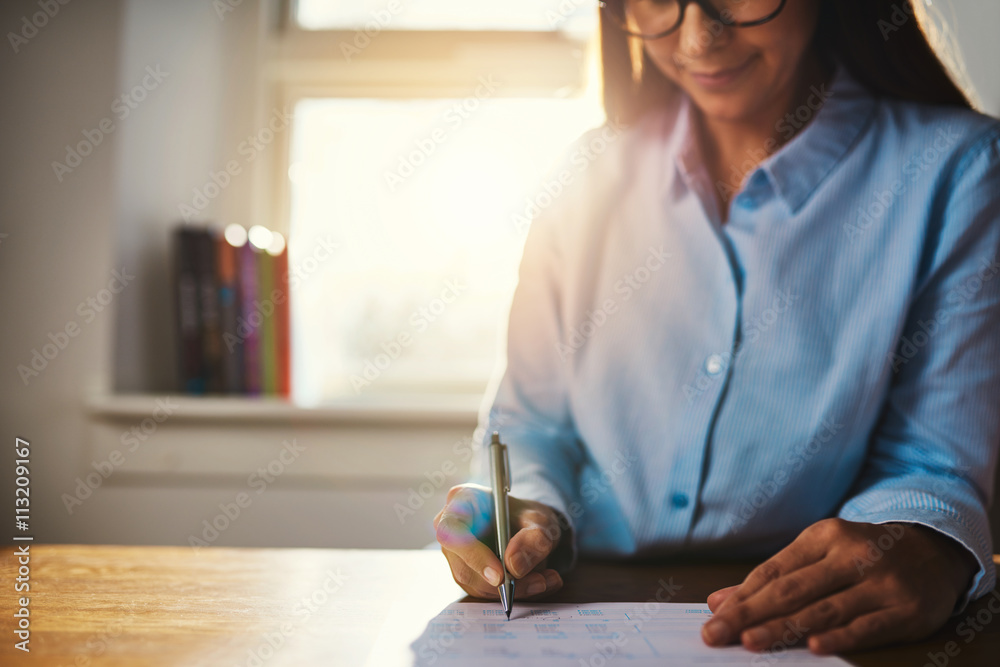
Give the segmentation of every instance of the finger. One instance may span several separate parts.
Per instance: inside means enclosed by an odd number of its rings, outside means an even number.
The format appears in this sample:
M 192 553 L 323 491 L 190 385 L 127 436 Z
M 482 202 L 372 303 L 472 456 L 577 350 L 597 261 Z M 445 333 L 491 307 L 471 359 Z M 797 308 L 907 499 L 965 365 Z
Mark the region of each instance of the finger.
M 855 583 L 857 576 L 856 570 L 852 573 L 832 563 L 827 559 L 780 576 L 761 587 L 757 593 L 742 601 L 736 599 L 742 595 L 742 590 L 732 594 L 729 598 L 703 627 L 703 634 L 711 645 L 723 645 L 735 641 L 745 629 L 758 625 L 770 619 L 788 616 L 806 605 Z
M 436 538 L 444 550 L 455 555 L 492 586 L 497 586 L 502 579 L 502 565 L 491 549 L 477 539 L 469 528 L 467 516 L 461 512 L 455 513 L 449 509 L 452 505 L 447 505 L 436 527 Z
M 546 531 L 538 527 L 522 528 L 512 537 L 507 546 L 505 554 L 505 560 L 508 570 L 514 577 L 521 578 L 527 576 L 534 568 L 545 560 L 554 547 L 554 543 L 549 537 Z
M 452 566 L 453 577 L 462 589 L 471 596 L 479 598 L 495 600 L 499 599 L 499 593 L 498 588 L 491 585 L 470 568 L 457 556 L 446 551 L 442 550 Z M 560 589 L 563 585 L 563 581 L 560 575 L 552 568 L 538 572 L 533 572 L 524 578 L 514 580 L 515 588 L 515 599 L 522 600 L 533 599 L 546 596 Z
M 740 585 L 735 585 L 720 589 L 712 593 L 708 596 L 706 601 L 710 609 L 714 614 L 717 610 L 717 608 L 737 590 L 739 589 Z
M 562 588 L 564 583 L 560 574 L 555 569 L 548 569 L 543 572 L 546 579 L 546 589 L 545 594 L 555 593 L 554 592 Z
M 444 507 L 435 518 L 434 527 L 438 529 L 442 520 L 449 518 L 464 524 L 468 532 L 477 537 L 489 534 L 494 525 L 492 500 L 489 491 L 468 485 L 454 487 L 450 490 Z
M 505 560 L 509 571 L 516 577 L 524 577 L 543 562 L 558 543 L 562 533 L 559 526 L 550 513 L 536 508 L 528 507 L 517 512 L 515 520 L 518 528 L 508 544 L 505 554 Z
M 515 600 L 533 599 L 549 595 L 562 587 L 563 582 L 559 574 L 554 569 L 547 569 L 542 571 L 532 572 L 525 577 L 515 581 Z
M 457 555 L 442 548 L 443 553 L 448 561 L 454 580 L 465 592 L 471 596 L 484 599 L 499 599 L 499 592 L 497 588 L 491 585 L 477 572 L 473 570 Z
M 827 543 L 817 539 L 802 539 L 807 534 L 808 528 L 790 544 L 752 570 L 741 585 L 739 590 L 728 597 L 720 606 L 720 611 L 730 605 L 745 601 L 771 582 L 785 575 L 821 560 L 827 552 Z
M 562 588 L 563 581 L 560 575 L 552 568 L 538 572 L 532 572 L 523 578 L 514 580 L 515 600 L 523 600 L 535 599 L 547 596 Z M 473 597 L 495 600 L 499 599 L 498 587 L 492 586 L 470 568 L 457 556 L 444 552 L 450 563 L 454 562 L 452 569 L 453 578 L 466 593 Z
M 515 531 L 525 529 L 537 529 L 543 531 L 552 543 L 557 544 L 561 537 L 561 529 L 551 512 L 535 507 L 527 507 L 517 512 L 515 516 Z
M 861 615 L 875 611 L 885 606 L 885 595 L 875 586 L 858 585 L 813 602 L 790 616 L 771 620 L 743 631 L 740 638 L 744 647 L 750 650 L 760 651 L 769 649 L 773 651 L 804 643 L 809 636 L 846 625 Z
M 912 620 L 901 607 L 891 607 L 858 616 L 846 625 L 809 637 L 808 646 L 813 653 L 826 654 L 860 650 L 912 639 L 908 628 Z

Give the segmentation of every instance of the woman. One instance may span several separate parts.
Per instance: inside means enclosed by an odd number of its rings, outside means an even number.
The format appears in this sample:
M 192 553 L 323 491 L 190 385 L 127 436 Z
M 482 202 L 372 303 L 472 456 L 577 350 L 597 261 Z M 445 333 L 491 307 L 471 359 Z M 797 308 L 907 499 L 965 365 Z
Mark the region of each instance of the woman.
M 556 591 L 579 553 L 608 557 L 696 554 L 768 558 L 742 582 L 708 596 L 713 615 L 702 636 L 712 646 L 738 642 L 755 651 L 786 644 L 791 623 L 814 653 L 840 652 L 924 637 L 994 585 L 987 515 L 1000 430 L 1000 122 L 975 112 L 931 50 L 912 11 L 886 0 L 607 0 L 602 8 L 602 53 L 608 125 L 582 137 L 567 165 L 567 191 L 531 225 L 510 314 L 507 366 L 482 430 L 499 430 L 509 446 L 516 532 L 505 555 L 520 599 Z M 489 547 L 489 489 L 471 483 L 453 488 L 434 526 L 455 578 L 469 594 L 495 599 L 502 566 Z

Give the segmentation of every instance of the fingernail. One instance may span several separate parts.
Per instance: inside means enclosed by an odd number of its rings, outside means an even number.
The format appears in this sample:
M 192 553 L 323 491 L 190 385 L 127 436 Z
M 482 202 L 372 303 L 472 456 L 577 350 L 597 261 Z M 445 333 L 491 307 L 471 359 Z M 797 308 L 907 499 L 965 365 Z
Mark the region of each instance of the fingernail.
M 560 583 L 560 578 L 558 574 L 554 572 L 550 572 L 545 576 L 546 584 L 546 588 L 552 588 L 558 586 Z
M 766 646 L 770 638 L 770 633 L 766 628 L 758 627 L 746 631 L 743 636 L 745 642 L 756 648 Z
M 533 581 L 527 588 L 527 595 L 535 595 L 543 592 L 546 588 L 545 583 L 537 581 Z
M 495 569 L 491 567 L 487 567 L 483 572 L 483 576 L 491 585 L 498 586 L 501 580 L 501 576 Z
M 731 634 L 729 628 L 723 621 L 715 620 L 710 620 L 704 625 L 702 630 L 703 636 L 707 639 L 710 644 L 719 645 L 730 642 Z
M 513 569 L 513 573 L 516 577 L 520 578 L 528 574 L 530 569 L 528 561 L 525 555 L 521 553 L 519 553 L 512 556 L 511 563 Z

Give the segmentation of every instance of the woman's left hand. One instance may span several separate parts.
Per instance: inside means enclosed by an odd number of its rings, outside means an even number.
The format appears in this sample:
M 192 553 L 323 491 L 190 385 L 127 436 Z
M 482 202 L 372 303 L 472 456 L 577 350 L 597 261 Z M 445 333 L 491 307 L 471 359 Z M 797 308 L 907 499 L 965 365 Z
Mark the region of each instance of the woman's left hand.
M 749 650 L 779 649 L 806 642 L 811 652 L 824 654 L 857 650 L 896 642 L 913 641 L 929 635 L 943 625 L 979 567 L 970 553 L 958 542 L 924 525 L 905 523 L 869 524 L 830 518 L 807 527 L 793 542 L 753 570 L 742 584 L 718 590 L 706 599 L 714 616 L 701 628 L 705 643 L 719 646 L 739 641 Z

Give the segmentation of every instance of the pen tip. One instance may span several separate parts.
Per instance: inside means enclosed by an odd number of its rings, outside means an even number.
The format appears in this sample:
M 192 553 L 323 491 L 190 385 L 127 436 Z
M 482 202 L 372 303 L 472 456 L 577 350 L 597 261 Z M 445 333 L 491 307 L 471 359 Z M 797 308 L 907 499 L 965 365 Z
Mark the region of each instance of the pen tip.
M 508 610 L 506 611 L 507 621 L 511 620 L 510 619 L 510 610 Z

